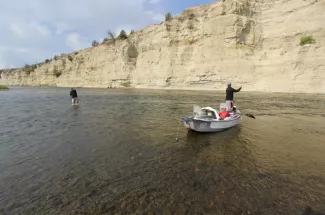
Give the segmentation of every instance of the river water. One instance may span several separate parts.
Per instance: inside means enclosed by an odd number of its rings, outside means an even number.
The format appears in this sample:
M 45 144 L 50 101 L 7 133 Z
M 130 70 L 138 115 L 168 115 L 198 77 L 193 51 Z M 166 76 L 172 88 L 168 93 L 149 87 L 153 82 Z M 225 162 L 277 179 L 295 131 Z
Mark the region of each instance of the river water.
M 312 94 L 251 93 L 243 92 L 236 94 L 237 107 L 244 113 L 255 114 L 256 120 L 244 116 L 240 125 L 224 132 L 211 134 L 201 134 L 187 131 L 184 127 L 178 127 L 180 116 L 191 115 L 193 105 L 215 106 L 224 99 L 224 92 L 206 92 L 141 90 L 78 89 L 80 100 L 80 106 L 70 106 L 69 89 L 61 88 L 23 88 L 17 87 L 7 91 L 0 91 L 0 214 L 8 215 L 16 214 L 218 214 L 303 214 L 307 206 L 318 212 L 325 212 L 325 96 Z M 178 129 L 180 140 L 175 141 Z

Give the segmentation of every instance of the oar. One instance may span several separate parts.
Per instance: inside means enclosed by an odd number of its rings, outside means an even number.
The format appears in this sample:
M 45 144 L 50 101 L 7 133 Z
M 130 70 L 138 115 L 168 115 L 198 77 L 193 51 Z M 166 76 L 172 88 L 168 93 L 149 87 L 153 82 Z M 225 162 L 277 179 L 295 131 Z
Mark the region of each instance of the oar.
M 240 115 L 249 117 L 255 119 L 256 119 L 254 115 L 250 114 L 240 114 Z

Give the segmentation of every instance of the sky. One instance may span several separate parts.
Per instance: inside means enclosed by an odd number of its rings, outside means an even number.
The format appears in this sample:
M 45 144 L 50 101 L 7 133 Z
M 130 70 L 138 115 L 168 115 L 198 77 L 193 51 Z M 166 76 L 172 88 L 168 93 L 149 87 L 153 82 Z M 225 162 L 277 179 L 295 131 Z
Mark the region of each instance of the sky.
M 132 30 L 139 30 L 151 24 L 158 24 L 164 20 L 164 14 L 170 11 L 173 15 L 177 15 L 189 7 L 202 4 L 210 3 L 216 0 L 0 0 L 0 69 L 5 68 L 10 68 L 21 67 L 27 64 L 39 63 L 54 56 L 90 47 L 93 40 L 102 41 L 107 35 L 107 31 L 110 30 L 116 33 L 123 29 L 128 33 Z

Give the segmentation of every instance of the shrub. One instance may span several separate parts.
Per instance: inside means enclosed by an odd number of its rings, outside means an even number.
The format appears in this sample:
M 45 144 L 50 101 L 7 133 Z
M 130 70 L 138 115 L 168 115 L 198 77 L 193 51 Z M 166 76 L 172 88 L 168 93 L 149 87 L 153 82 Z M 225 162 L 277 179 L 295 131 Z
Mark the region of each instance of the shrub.
M 173 17 L 171 13 L 170 12 L 166 14 L 165 17 L 165 21 L 169 21 L 173 19 Z
M 110 39 L 112 39 L 115 43 L 116 38 L 115 34 L 111 31 L 108 31 L 108 35 Z
M 193 40 L 189 40 L 189 44 L 191 45 L 197 42 L 199 40 L 197 39 L 191 39 Z
M 130 34 L 132 34 L 136 31 L 133 30 L 131 30 Z
M 58 71 L 53 74 L 57 77 L 57 78 L 61 76 L 62 73 Z
M 30 73 L 34 71 L 37 67 L 38 66 L 34 65 L 31 66 L 27 64 L 26 63 L 23 69 L 23 71 L 24 71 L 26 75 L 30 75 Z
M 132 84 L 128 81 L 126 82 L 121 83 L 122 86 L 127 88 L 128 87 L 132 86 L 130 85 Z
M 133 44 L 129 45 L 129 46 L 127 50 L 127 56 L 130 58 L 137 58 L 139 54 L 137 48 L 134 44 Z
M 188 27 L 188 29 L 193 30 L 194 28 L 193 24 L 191 23 Z
M 0 86 L 0 90 L 8 90 L 9 88 L 7 86 L 1 85 Z
M 54 60 L 58 60 L 58 56 L 56 54 L 54 57 Z
M 45 63 L 49 63 L 50 61 L 51 60 L 47 59 L 46 58 Z
M 119 39 L 124 39 L 122 40 L 127 39 L 127 35 L 125 31 L 123 30 L 122 29 L 119 35 Z
M 189 14 L 189 19 L 194 19 L 195 18 L 195 14 L 193 12 Z
M 58 70 L 58 67 L 56 66 L 55 65 L 53 75 L 57 78 L 61 76 L 62 72 Z
M 99 43 L 95 40 L 92 42 L 92 47 L 98 46 Z
M 114 40 L 107 38 L 105 38 L 102 43 L 106 45 L 109 45 L 114 43 Z
M 305 36 L 301 38 L 300 41 L 300 45 L 303 46 L 307 44 L 314 44 L 316 42 L 314 38 L 311 36 Z
M 169 31 L 171 30 L 171 25 L 167 25 L 166 23 L 166 30 Z
M 184 16 L 179 16 L 178 19 L 179 21 L 184 22 L 187 18 Z
M 72 62 L 73 60 L 73 59 L 71 55 L 69 55 L 68 58 L 68 60 Z

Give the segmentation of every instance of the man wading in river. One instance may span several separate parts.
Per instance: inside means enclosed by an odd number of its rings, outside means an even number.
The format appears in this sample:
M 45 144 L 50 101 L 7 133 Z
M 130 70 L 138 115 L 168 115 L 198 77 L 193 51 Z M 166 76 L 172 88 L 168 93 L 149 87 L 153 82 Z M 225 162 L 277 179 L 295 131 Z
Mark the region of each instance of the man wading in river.
M 226 99 L 227 111 L 232 111 L 233 109 L 234 104 L 233 99 L 234 95 L 233 94 L 234 92 L 238 92 L 240 91 L 242 87 L 241 87 L 238 89 L 237 90 L 232 88 L 231 85 L 233 83 L 229 82 L 228 84 L 228 88 L 226 90 Z
M 80 103 L 79 102 L 77 92 L 74 88 L 71 88 L 70 94 L 72 101 L 72 105 Z

